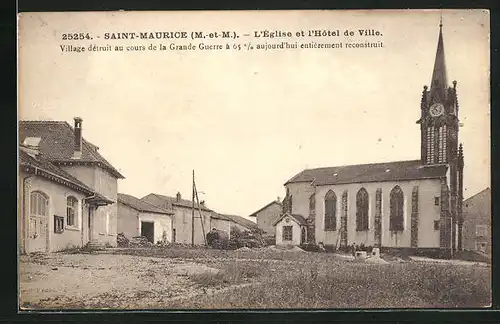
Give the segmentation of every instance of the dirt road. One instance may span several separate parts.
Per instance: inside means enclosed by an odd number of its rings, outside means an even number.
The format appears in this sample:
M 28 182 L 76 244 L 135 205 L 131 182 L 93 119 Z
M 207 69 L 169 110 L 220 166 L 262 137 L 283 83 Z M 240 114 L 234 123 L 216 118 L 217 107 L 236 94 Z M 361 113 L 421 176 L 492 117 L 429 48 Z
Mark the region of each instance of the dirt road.
M 220 270 L 197 263 L 179 260 L 121 255 L 95 254 L 49 254 L 41 255 L 22 256 L 20 260 L 20 304 L 23 309 L 42 308 L 94 308 L 124 308 L 131 309 L 160 308 L 176 298 L 189 298 L 199 294 L 207 293 L 207 289 L 201 287 L 190 280 L 190 275 L 202 273 L 216 273 Z

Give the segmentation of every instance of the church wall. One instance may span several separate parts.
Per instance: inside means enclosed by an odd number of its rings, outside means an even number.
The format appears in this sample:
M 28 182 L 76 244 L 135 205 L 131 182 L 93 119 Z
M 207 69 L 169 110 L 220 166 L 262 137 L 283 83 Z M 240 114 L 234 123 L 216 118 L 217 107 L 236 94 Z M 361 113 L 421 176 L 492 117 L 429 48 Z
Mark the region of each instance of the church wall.
M 435 204 L 434 197 L 440 197 L 440 183 L 438 178 L 429 180 L 420 180 L 393 182 L 358 183 L 322 186 L 316 187 L 316 226 L 315 231 L 316 243 L 322 242 L 326 245 L 335 245 L 340 234 L 342 207 L 342 195 L 344 191 L 348 191 L 347 210 L 347 244 L 357 243 L 355 244 L 375 245 L 375 220 L 376 192 L 377 188 L 382 188 L 381 225 L 382 229 L 381 234 L 382 247 L 411 247 L 411 229 L 412 191 L 414 186 L 419 186 L 418 204 L 418 247 L 427 248 L 439 248 L 439 230 L 434 230 L 434 220 L 440 220 L 440 206 Z M 396 185 L 400 186 L 404 194 L 404 231 L 393 233 L 389 230 L 390 218 L 390 192 Z M 292 211 L 307 218 L 309 214 L 309 196 L 315 189 L 308 183 L 295 183 L 286 185 L 293 196 Z M 369 192 L 369 227 L 367 231 L 356 231 L 356 193 L 363 187 Z M 329 190 L 333 190 L 337 196 L 336 231 L 324 231 L 324 197 Z

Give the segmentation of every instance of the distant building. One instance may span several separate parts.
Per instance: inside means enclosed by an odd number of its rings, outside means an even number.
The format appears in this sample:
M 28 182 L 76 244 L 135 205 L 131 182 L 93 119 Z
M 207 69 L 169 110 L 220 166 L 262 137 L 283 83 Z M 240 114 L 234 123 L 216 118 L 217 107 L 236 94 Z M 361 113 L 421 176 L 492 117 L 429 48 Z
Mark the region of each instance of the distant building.
M 256 223 L 250 220 L 240 216 L 235 215 L 223 214 L 218 214 L 220 215 L 231 221 L 231 228 L 236 228 L 241 231 L 249 231 L 254 232 L 258 230 L 259 229 Z
M 70 247 L 81 247 L 90 242 L 100 245 L 108 244 L 116 247 L 117 213 L 117 180 L 125 178 L 98 152 L 98 147 L 86 141 L 82 136 L 82 118 L 75 117 L 74 128 L 64 121 L 19 121 L 19 182 L 20 216 L 19 227 L 20 247 L 22 253 L 56 251 Z
M 273 225 L 276 220 L 281 216 L 282 212 L 282 205 L 279 198 L 277 200 L 269 203 L 255 212 L 250 215 L 250 217 L 255 217 L 257 226 L 266 233 L 264 234 L 270 236 L 275 235 L 275 228 Z
M 189 244 L 192 244 L 193 230 L 192 224 L 193 216 L 193 204 L 191 200 L 182 199 L 181 194 L 178 192 L 175 197 L 168 196 L 152 193 L 140 199 L 148 203 L 166 210 L 173 211 L 173 242 Z M 202 202 L 199 210 L 197 204 L 195 204 L 194 217 L 194 244 L 201 245 L 205 243 L 205 239 L 203 233 L 207 233 L 214 228 L 226 231 L 229 235 L 230 229 L 230 220 L 218 214 L 206 207 Z M 200 210 L 203 221 L 203 224 L 200 219 Z
M 122 233 L 128 238 L 139 236 L 144 236 L 153 244 L 160 242 L 164 243 L 168 243 L 172 242 L 173 236 L 173 211 L 164 209 L 150 204 L 130 195 L 119 193 L 118 196 L 118 233 Z
M 482 191 L 469 198 L 464 201 L 463 218 L 464 216 L 464 249 L 466 250 L 479 251 L 491 255 L 491 239 L 492 235 L 491 228 L 491 220 L 492 216 L 491 211 L 491 189 L 487 188 Z
M 276 244 L 302 243 L 304 236 L 307 242 L 344 247 L 353 244 L 380 247 L 384 249 L 430 250 L 447 255 L 461 249 L 464 154 L 458 139 L 459 131 L 459 108 L 457 96 L 457 85 L 455 81 L 449 86 L 445 63 L 442 24 L 439 31 L 437 48 L 430 86 L 424 86 L 420 103 L 418 124 L 420 129 L 420 159 L 415 160 L 307 169 L 300 172 L 285 183 L 287 193 L 283 203 L 283 210 L 286 215 L 276 225 Z

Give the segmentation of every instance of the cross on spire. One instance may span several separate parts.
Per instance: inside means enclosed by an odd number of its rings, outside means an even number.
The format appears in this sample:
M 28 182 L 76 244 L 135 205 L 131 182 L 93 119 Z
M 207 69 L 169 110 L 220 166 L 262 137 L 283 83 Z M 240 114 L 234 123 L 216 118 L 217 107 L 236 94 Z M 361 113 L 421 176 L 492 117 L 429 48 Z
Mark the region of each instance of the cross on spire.
M 439 25 L 440 27 L 437 48 L 435 59 L 434 67 L 432 75 L 431 86 L 430 85 L 431 91 L 436 91 L 440 93 L 441 98 L 445 95 L 444 92 L 448 86 L 446 69 L 445 60 L 444 47 L 442 27 L 443 26 L 442 21 L 442 15 L 441 13 L 440 23 Z

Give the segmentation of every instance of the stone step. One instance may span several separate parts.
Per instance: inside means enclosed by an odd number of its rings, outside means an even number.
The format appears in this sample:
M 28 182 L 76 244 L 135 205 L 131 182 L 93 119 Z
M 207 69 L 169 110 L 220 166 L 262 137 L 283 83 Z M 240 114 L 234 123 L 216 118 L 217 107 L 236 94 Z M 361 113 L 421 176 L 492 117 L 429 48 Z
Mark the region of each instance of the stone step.
M 92 250 L 104 250 L 106 249 L 105 244 L 97 241 L 91 241 L 87 243 L 86 248 Z

